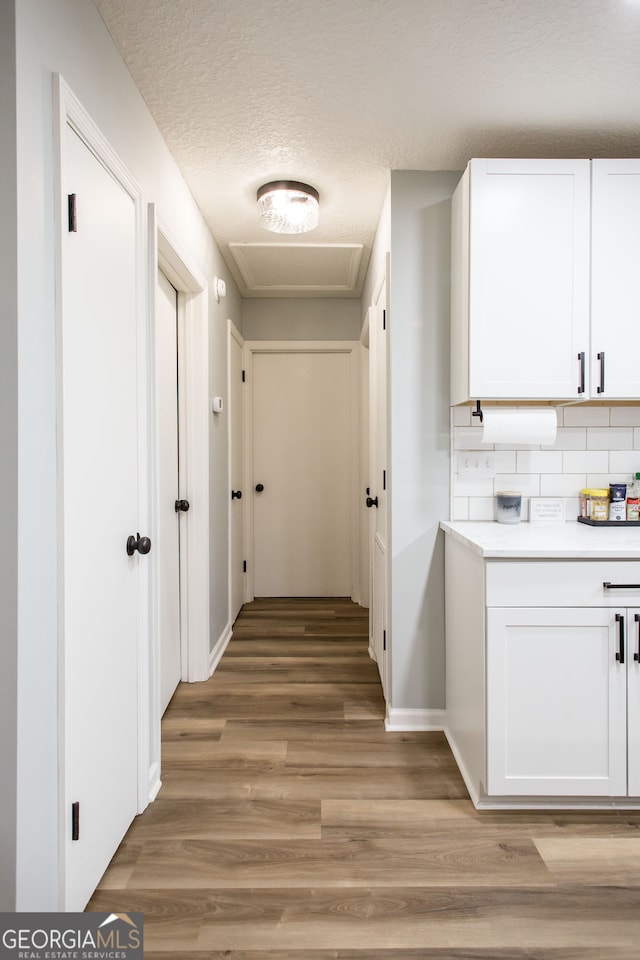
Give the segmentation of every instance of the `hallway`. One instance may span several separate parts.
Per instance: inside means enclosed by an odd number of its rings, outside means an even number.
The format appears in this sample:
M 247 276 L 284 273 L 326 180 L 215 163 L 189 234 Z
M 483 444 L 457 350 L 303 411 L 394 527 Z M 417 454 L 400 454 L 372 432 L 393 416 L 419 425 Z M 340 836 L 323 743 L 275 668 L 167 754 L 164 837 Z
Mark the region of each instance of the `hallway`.
M 637 957 L 640 931 L 640 814 L 617 812 L 475 812 L 442 733 L 385 733 L 384 706 L 375 665 L 368 657 L 367 611 L 346 600 L 259 600 L 244 606 L 220 666 L 207 684 L 180 684 L 163 721 L 163 786 L 157 800 L 135 821 L 86 909 L 113 912 L 145 912 L 145 960 L 450 960 L 630 960 Z

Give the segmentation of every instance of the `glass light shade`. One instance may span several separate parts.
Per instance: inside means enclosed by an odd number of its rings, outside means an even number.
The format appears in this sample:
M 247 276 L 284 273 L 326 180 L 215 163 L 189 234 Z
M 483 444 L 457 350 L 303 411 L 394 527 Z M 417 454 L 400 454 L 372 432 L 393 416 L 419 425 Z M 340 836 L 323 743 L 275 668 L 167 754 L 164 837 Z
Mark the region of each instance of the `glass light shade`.
M 306 184 L 293 181 L 276 181 L 263 185 L 257 192 L 258 209 L 264 225 L 270 231 L 282 234 L 298 234 L 307 232 L 317 227 L 319 210 L 319 194 L 314 188 Z

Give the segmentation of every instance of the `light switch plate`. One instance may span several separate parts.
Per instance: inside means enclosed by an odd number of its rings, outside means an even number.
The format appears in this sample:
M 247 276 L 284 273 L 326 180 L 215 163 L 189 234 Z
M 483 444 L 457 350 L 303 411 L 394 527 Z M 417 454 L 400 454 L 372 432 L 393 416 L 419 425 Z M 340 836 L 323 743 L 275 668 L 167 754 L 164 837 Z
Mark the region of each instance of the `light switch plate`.
M 457 468 L 458 478 L 462 480 L 466 480 L 493 479 L 495 476 L 495 470 L 491 451 L 466 451 L 457 453 Z

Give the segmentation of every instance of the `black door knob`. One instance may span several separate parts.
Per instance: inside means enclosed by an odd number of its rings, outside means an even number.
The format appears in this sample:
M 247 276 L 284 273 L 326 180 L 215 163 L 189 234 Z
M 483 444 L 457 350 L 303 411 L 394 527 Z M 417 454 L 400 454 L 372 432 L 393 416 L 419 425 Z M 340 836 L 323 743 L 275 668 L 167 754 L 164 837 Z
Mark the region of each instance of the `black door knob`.
M 137 550 L 141 555 L 145 555 L 149 553 L 151 548 L 151 540 L 147 537 L 141 537 L 138 532 L 136 536 L 130 535 L 127 540 L 126 551 L 128 556 L 132 556 Z
M 258 483 L 257 485 L 256 483 L 255 490 L 256 492 L 260 493 L 264 490 L 264 486 L 262 483 Z
M 184 499 L 180 499 L 175 501 L 175 512 L 187 512 L 190 508 L 190 504 L 188 500 Z
M 242 499 L 242 491 L 240 490 L 236 491 L 232 490 L 231 493 L 231 500 L 238 499 L 238 500 Z
M 378 505 L 378 498 L 377 496 L 373 498 L 369 496 L 366 499 L 366 505 L 369 509 L 370 508 L 375 506 L 377 509 Z

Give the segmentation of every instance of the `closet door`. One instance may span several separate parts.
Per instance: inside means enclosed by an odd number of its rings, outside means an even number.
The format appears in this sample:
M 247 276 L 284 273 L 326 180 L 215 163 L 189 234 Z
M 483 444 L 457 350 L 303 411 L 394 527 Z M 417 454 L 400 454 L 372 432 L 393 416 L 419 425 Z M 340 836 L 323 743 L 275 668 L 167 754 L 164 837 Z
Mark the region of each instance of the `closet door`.
M 145 576 L 140 567 L 150 562 L 138 549 L 128 555 L 127 538 L 147 535 L 139 511 L 139 315 L 136 290 L 136 207 L 133 199 L 68 123 L 63 130 L 62 198 L 71 197 L 69 224 L 64 224 L 62 242 L 61 360 L 62 576 L 63 675 L 61 692 L 64 776 L 63 804 L 66 910 L 81 910 L 86 904 L 138 809 L 138 669 Z

